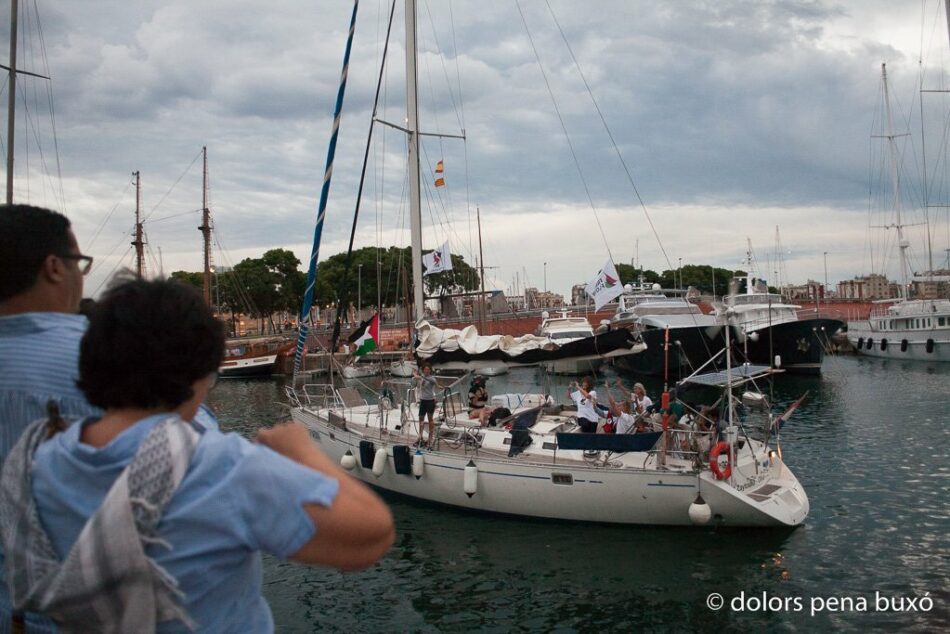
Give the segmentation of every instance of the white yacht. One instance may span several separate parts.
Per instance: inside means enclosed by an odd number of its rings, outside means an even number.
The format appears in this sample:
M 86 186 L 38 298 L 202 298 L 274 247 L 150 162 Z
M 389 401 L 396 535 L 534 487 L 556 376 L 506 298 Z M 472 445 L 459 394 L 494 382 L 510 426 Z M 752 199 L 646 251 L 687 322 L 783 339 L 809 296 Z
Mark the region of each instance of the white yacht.
M 950 362 L 950 300 L 944 299 L 929 300 L 898 300 L 875 307 L 867 320 L 848 321 L 848 340 L 857 352 L 865 355 L 886 358 Z
M 894 193 L 894 224 L 887 227 L 897 229 L 901 274 L 900 295 L 899 299 L 883 301 L 873 309 L 866 320 L 849 321 L 847 325 L 849 342 L 859 354 L 888 358 L 933 361 L 950 361 L 950 299 L 924 299 L 908 297 L 908 268 L 906 252 L 910 245 L 904 236 L 901 211 L 900 180 L 897 173 L 896 159 L 898 151 L 895 145 L 888 90 L 886 67 L 882 63 L 882 82 L 888 128 L 887 140 L 891 162 L 891 176 Z
M 538 330 L 540 337 L 546 337 L 559 346 L 592 337 L 594 333 L 593 327 L 585 317 L 569 316 L 567 312 L 563 311 L 556 317 L 551 317 L 546 310 L 542 315 L 542 322 Z M 542 370 L 556 374 L 579 375 L 595 374 L 602 363 L 602 359 L 563 359 L 565 360 L 548 361 L 541 363 Z
M 716 316 L 704 314 L 698 305 L 685 298 L 686 291 L 678 289 L 663 289 L 657 284 L 652 285 L 641 283 L 639 287 L 625 286 L 623 295 L 619 298 L 617 311 L 608 324 L 610 328 L 626 328 L 639 333 L 646 347 L 645 351 L 639 354 L 616 359 L 615 366 L 639 374 L 661 375 L 668 372 L 673 375 L 688 374 L 705 363 L 716 352 L 722 349 L 722 326 Z

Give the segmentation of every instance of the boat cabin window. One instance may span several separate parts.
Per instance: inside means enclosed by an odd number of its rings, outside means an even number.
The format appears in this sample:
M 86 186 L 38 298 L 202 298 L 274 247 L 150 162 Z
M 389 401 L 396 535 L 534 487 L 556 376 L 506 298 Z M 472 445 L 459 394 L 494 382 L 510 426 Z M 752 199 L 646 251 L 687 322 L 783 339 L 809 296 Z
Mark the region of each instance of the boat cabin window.
M 549 334 L 550 339 L 554 340 L 563 339 L 574 339 L 583 338 L 591 336 L 590 332 L 579 331 L 564 331 L 562 332 L 554 332 Z

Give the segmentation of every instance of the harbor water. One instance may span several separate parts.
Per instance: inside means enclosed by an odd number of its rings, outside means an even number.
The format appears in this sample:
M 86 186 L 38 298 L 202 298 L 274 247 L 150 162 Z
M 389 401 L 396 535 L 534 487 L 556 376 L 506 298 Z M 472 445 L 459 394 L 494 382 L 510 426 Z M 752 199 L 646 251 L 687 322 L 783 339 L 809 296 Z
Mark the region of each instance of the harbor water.
M 810 395 L 781 432 L 783 456 L 810 496 L 811 512 L 803 526 L 793 530 L 642 527 L 576 524 L 474 514 L 386 495 L 397 524 L 397 543 L 379 564 L 363 572 L 346 574 L 269 559 L 265 563 L 265 592 L 279 632 L 421 632 L 762 631 L 949 631 L 950 625 L 950 367 L 853 357 L 826 357 L 822 376 L 779 376 L 770 389 L 775 403 L 786 406 L 807 391 Z M 220 381 L 209 398 L 225 429 L 249 435 L 287 414 L 282 378 L 256 381 Z M 522 369 L 489 380 L 489 392 L 538 392 L 542 376 L 534 369 Z M 560 377 L 545 390 L 564 402 L 569 378 Z M 597 389 L 617 377 L 609 367 L 596 380 Z M 655 399 L 663 385 L 644 380 Z M 637 378 L 623 376 L 628 387 Z

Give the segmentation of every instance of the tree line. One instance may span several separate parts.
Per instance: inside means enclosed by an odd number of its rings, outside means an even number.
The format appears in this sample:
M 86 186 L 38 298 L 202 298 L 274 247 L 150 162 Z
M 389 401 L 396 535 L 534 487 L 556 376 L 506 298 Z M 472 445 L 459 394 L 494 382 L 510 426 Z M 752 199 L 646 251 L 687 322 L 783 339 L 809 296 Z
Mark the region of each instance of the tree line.
M 334 255 L 319 263 L 314 291 L 314 304 L 323 307 L 349 307 L 405 304 L 413 296 L 410 247 L 400 248 L 391 246 L 383 249 L 368 247 L 353 251 L 349 257 L 344 253 Z M 242 313 L 255 318 L 271 320 L 275 312 L 299 313 L 306 285 L 306 273 L 300 270 L 301 261 L 289 250 L 279 248 L 266 251 L 261 258 L 245 258 L 230 270 L 216 273 L 211 300 L 219 312 Z M 463 256 L 452 254 L 452 270 L 424 277 L 425 293 L 430 297 L 477 290 L 480 286 L 477 271 L 465 261 Z M 174 271 L 171 277 L 199 288 L 203 287 L 202 272 Z
M 388 306 L 408 303 L 413 296 L 410 247 L 391 247 L 380 249 L 368 247 L 353 251 L 349 257 L 344 253 L 334 255 L 319 263 L 314 293 L 314 305 L 325 307 Z M 272 315 L 281 312 L 299 314 L 306 285 L 306 273 L 300 270 L 301 262 L 291 251 L 279 248 L 267 251 L 259 258 L 245 258 L 230 270 L 217 273 L 213 284 L 211 301 L 219 312 L 242 313 L 261 320 L 268 320 L 273 330 Z M 649 284 L 659 283 L 663 288 L 694 287 L 705 293 L 720 295 L 727 294 L 730 278 L 743 272 L 702 265 L 684 265 L 678 270 L 674 269 L 658 272 L 649 269 L 639 270 L 628 264 L 616 264 L 622 284 L 639 284 L 640 279 Z M 475 291 L 480 288 L 478 272 L 459 255 L 451 254 L 453 270 L 424 277 L 425 293 L 428 297 Z M 171 277 L 202 289 L 203 281 L 201 272 L 174 271 Z
M 616 265 L 617 271 L 623 284 L 629 284 L 638 285 L 642 274 L 643 283 L 654 284 L 660 284 L 662 288 L 681 288 L 685 289 L 691 286 L 705 293 L 720 296 L 728 293 L 730 280 L 735 276 L 745 275 L 744 271 L 726 269 L 705 265 L 685 264 L 679 269 L 671 269 L 665 270 L 660 273 L 649 269 L 637 269 L 631 265 L 621 263 Z

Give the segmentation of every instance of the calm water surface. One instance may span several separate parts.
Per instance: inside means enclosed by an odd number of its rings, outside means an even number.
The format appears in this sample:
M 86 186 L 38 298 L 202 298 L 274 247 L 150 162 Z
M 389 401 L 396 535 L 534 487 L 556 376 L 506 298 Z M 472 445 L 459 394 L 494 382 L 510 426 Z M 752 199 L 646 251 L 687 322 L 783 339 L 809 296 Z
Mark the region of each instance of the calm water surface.
M 757 630 L 798 631 L 949 631 L 950 619 L 950 365 L 923 365 L 853 357 L 827 358 L 822 377 L 781 376 L 773 386 L 775 403 L 788 404 L 807 390 L 811 396 L 782 430 L 783 455 L 810 495 L 811 515 L 797 530 L 719 530 L 712 528 L 616 527 L 524 520 L 472 514 L 387 496 L 397 522 L 398 540 L 386 558 L 369 571 L 346 574 L 268 559 L 265 569 L 265 592 L 280 632 L 482 631 L 486 632 L 689 631 Z M 282 382 L 222 380 L 210 397 L 223 426 L 247 435 L 285 414 Z M 489 380 L 490 392 L 538 391 L 540 374 L 526 369 Z M 720 593 L 726 604 L 717 611 L 706 606 L 710 593 Z M 547 389 L 562 399 L 567 378 Z M 656 396 L 662 385 L 646 381 L 649 392 Z M 608 368 L 596 382 L 615 377 Z

